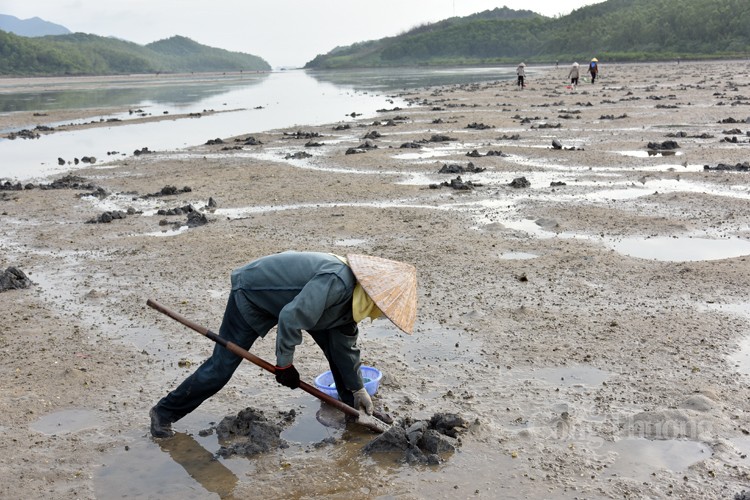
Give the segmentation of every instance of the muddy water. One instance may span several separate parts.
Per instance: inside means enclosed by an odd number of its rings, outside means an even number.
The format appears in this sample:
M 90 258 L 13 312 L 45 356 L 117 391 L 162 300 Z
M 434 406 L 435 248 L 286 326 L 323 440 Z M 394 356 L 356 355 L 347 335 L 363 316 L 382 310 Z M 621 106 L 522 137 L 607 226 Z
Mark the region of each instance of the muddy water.
M 134 434 L 130 444 L 105 456 L 94 480 L 95 491 L 98 497 L 123 498 L 230 498 L 239 478 L 251 469 L 249 461 L 215 459 L 214 454 L 217 448 L 216 439 L 198 437 L 179 432 L 173 438 L 156 442 Z
M 666 261 L 684 262 L 689 261 L 703 261 L 724 259 L 746 255 L 750 255 L 750 241 L 738 239 L 719 239 L 676 237 L 654 237 L 652 238 L 624 238 L 610 243 L 613 249 L 619 253 L 639 258 Z
M 681 472 L 691 465 L 705 459 L 711 455 L 711 449 L 702 443 L 686 440 L 654 440 L 631 438 L 611 443 L 606 443 L 597 451 L 597 455 L 611 455 L 615 458 L 613 462 L 607 469 L 606 474 L 610 476 L 623 476 L 642 481 L 648 481 L 650 476 L 656 471 L 665 470 L 676 472 Z
M 46 415 L 40 418 L 30 426 L 32 430 L 48 435 L 67 434 L 100 427 L 102 423 L 101 419 L 93 411 L 85 409 L 70 409 L 54 412 Z

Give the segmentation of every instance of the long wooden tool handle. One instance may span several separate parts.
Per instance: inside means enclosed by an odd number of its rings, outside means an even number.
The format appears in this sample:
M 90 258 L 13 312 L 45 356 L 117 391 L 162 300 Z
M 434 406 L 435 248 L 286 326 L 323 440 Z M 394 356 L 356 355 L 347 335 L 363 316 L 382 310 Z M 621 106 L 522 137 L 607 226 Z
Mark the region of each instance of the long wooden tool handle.
M 210 330 L 186 318 L 151 299 L 147 299 L 147 305 L 205 336 L 229 350 L 231 352 L 241 357 L 272 373 L 275 373 L 275 366 L 256 356 L 234 343 L 226 340 L 222 338 Z M 300 381 L 300 388 L 306 392 L 347 414 L 356 418 L 360 418 L 360 412 L 339 400 L 328 395 L 311 385 L 303 381 Z

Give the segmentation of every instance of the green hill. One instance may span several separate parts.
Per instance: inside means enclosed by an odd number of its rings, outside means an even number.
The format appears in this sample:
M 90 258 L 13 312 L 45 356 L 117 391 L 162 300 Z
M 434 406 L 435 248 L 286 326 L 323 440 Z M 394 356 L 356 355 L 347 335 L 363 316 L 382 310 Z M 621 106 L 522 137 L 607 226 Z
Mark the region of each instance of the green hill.
M 27 38 L 0 30 L 0 76 L 94 75 L 169 72 L 261 71 L 272 69 L 266 61 L 257 56 L 204 46 L 186 38 L 177 36 L 143 46 L 122 40 L 81 33 L 33 38 Z
M 397 36 L 337 48 L 308 62 L 305 67 L 317 69 L 419 65 L 462 65 L 499 63 L 570 61 L 595 56 L 609 60 L 634 61 L 686 58 L 745 57 L 750 53 L 750 3 L 746 0 L 609 0 L 601 3 L 578 9 L 566 16 L 549 18 L 526 11 L 513 11 L 505 8 L 419 27 Z

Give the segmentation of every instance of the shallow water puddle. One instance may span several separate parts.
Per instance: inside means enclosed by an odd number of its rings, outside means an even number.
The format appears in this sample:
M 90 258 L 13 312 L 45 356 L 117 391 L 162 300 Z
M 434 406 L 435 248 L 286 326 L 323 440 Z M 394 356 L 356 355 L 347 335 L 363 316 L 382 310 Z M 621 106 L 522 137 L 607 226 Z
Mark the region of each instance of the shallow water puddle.
M 468 334 L 450 330 L 436 331 L 427 332 L 417 341 L 409 343 L 406 354 L 409 363 L 426 363 L 428 367 L 431 362 L 438 363 L 442 366 L 449 364 L 462 365 L 477 360 L 479 356 L 479 343 Z
M 366 239 L 361 239 L 351 238 L 349 239 L 343 239 L 335 241 L 334 244 L 336 246 L 349 247 L 353 247 L 360 246 L 368 242 Z
M 535 254 L 523 252 L 506 252 L 499 255 L 500 259 L 505 260 L 526 260 L 538 258 L 539 256 Z
M 189 227 L 188 225 L 183 225 L 176 228 L 170 227 L 156 231 L 145 233 L 144 232 L 144 236 L 159 237 L 166 237 L 175 236 L 179 235 L 188 231 Z
M 717 260 L 750 255 L 750 241 L 738 239 L 716 239 L 681 237 L 656 237 L 652 238 L 632 237 L 611 241 L 606 241 L 607 245 L 619 253 L 633 257 L 653 260 L 676 262 Z
M 141 435 L 133 436 L 132 443 L 104 457 L 103 465 L 94 476 L 94 490 L 99 498 L 185 498 L 192 499 L 215 498 L 212 493 L 221 498 L 231 498 L 231 493 L 238 481 L 250 468 L 248 460 L 228 460 L 216 459 L 214 454 L 218 447 L 216 436 L 201 438 L 178 432 L 173 438 L 155 441 Z
M 739 344 L 739 350 L 728 357 L 738 372 L 746 375 L 750 375 L 750 336 L 746 336 Z
M 750 335 L 746 334 L 740 341 L 738 345 L 738 350 L 726 357 L 738 372 L 746 375 L 750 375 Z M 730 304 L 723 303 L 719 304 L 698 304 L 698 309 L 729 313 L 733 315 L 744 317 L 750 320 L 750 303 L 736 303 Z
M 750 457 L 750 437 L 746 436 L 742 436 L 728 440 L 737 448 L 739 458 L 745 461 L 749 455 Z
M 678 151 L 668 150 L 629 150 L 625 151 L 618 151 L 618 153 L 624 156 L 633 157 L 643 158 L 650 157 L 663 157 L 680 156 L 684 153 Z
M 403 342 L 391 343 L 393 349 L 398 349 L 408 363 L 438 362 L 442 365 L 448 364 L 462 364 L 474 360 L 478 360 L 480 355 L 480 341 L 470 333 L 444 327 L 436 323 L 424 322 L 416 326 L 414 335 L 408 336 L 381 322 L 375 322 L 371 326 L 367 325 L 363 330 L 364 338 L 372 338 L 383 339 L 399 337 Z
M 280 434 L 281 438 L 289 442 L 304 444 L 310 444 L 317 443 L 327 438 L 340 436 L 340 432 L 335 428 L 344 426 L 343 414 L 339 410 L 324 405 L 312 396 L 305 394 L 297 399 L 289 400 L 287 404 L 294 404 L 297 413 L 293 423 Z
M 83 430 L 95 428 L 101 425 L 101 421 L 93 410 L 82 409 L 69 409 L 55 412 L 42 417 L 29 426 L 34 431 L 49 435 L 75 433 Z
M 660 470 L 667 470 L 678 473 L 683 471 L 691 465 L 712 456 L 710 448 L 703 444 L 694 441 L 678 440 L 651 440 L 640 438 L 629 438 L 612 443 L 605 442 L 597 451 L 598 454 L 604 454 L 615 453 L 616 457 L 613 464 L 606 469 L 606 473 L 613 476 L 627 477 L 642 481 L 648 481 L 654 472 Z
M 446 146 L 440 146 L 432 148 L 424 147 L 417 151 L 405 153 L 394 154 L 391 158 L 405 160 L 416 160 L 442 157 L 454 155 L 458 153 L 462 153 L 468 150 L 474 149 L 478 146 L 465 143 L 460 144 L 454 144 Z
M 249 458 L 236 456 L 226 459 L 216 456 L 220 446 L 216 433 L 200 436 L 198 430 L 209 427 L 206 422 L 213 418 L 204 412 L 196 411 L 174 425 L 177 434 L 173 438 L 155 440 L 140 433 L 130 435 L 131 441 L 127 446 L 115 450 L 102 460 L 103 465 L 97 472 L 94 479 L 95 490 L 100 498 L 217 498 L 232 498 L 232 493 L 240 478 L 245 478 L 256 468 L 278 467 L 279 455 L 273 452 Z M 316 419 L 319 403 L 310 401 L 310 396 L 305 395 L 289 403 L 299 402 L 305 405 L 300 410 L 297 404 L 297 415 L 292 425 L 281 433 L 281 437 L 293 447 L 319 442 L 329 437 L 340 437 L 343 430 L 327 428 Z M 178 432 L 186 428 L 191 429 L 191 433 Z M 332 419 L 339 416 L 336 411 Z M 212 417 L 217 421 L 222 417 Z

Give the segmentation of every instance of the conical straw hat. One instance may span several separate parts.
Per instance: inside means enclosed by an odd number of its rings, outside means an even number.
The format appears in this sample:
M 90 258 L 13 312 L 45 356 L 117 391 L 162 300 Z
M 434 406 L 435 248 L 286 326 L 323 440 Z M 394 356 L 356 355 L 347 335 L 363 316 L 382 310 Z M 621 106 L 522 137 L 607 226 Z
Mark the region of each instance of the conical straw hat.
M 408 334 L 412 334 L 416 316 L 416 268 L 409 264 L 377 257 L 358 254 L 348 254 L 346 258 L 355 276 L 365 291 L 387 318 L 400 329 Z

